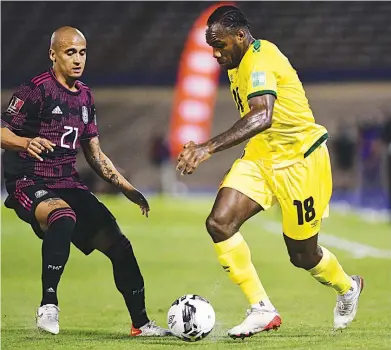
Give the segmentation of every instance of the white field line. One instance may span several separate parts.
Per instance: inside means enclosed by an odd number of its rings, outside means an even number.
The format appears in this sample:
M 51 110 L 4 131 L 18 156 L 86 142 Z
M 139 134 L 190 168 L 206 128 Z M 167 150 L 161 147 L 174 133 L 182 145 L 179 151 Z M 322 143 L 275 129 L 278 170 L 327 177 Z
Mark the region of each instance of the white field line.
M 339 249 L 345 251 L 350 254 L 355 258 L 360 259 L 370 257 L 370 258 L 387 259 L 391 259 L 391 250 L 380 249 L 364 244 L 342 238 L 337 237 L 328 233 L 322 231 L 319 235 L 319 242 L 327 246 Z M 281 224 L 271 221 L 262 221 L 264 222 L 259 222 L 265 230 L 273 234 L 277 234 L 281 235 Z
M 368 257 L 382 259 L 391 259 L 391 250 L 380 249 L 372 246 L 338 237 L 322 231 L 319 236 L 319 243 L 347 252 L 355 258 L 360 259 Z M 249 222 L 261 226 L 266 231 L 273 234 L 277 234 L 282 235 L 281 231 L 282 229 L 281 224 L 275 221 L 269 221 L 253 219 Z M 175 231 L 175 233 L 181 234 L 189 228 L 183 227 L 177 227 L 173 226 L 170 231 Z M 132 231 L 137 230 L 134 225 L 128 225 L 121 225 L 122 229 Z M 192 212 L 199 210 L 192 208 Z M 10 233 L 15 233 L 12 229 Z M 5 232 L 1 232 L 3 236 Z M 133 234 L 137 234 L 135 231 Z

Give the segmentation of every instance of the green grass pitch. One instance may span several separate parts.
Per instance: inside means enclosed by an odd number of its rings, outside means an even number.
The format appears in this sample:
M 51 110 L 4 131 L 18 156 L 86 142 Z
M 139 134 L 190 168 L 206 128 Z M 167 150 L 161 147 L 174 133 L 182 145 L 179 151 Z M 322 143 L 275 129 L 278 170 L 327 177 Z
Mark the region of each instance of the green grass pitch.
M 40 333 L 36 330 L 34 315 L 41 296 L 40 285 L 40 241 L 25 223 L 21 222 L 12 211 L 2 208 L 2 320 L 2 349 L 183 349 L 187 348 L 216 349 L 391 349 L 391 291 L 390 259 L 373 257 L 355 258 L 349 251 L 330 247 L 348 273 L 362 275 L 366 281 L 356 320 L 348 330 L 332 333 L 332 312 L 335 301 L 335 291 L 317 283 L 305 271 L 294 268 L 289 261 L 281 235 L 269 233 L 263 223 L 279 221 L 278 211 L 260 214 L 244 225 L 241 230 L 251 249 L 254 263 L 270 298 L 281 314 L 283 323 L 279 331 L 260 334 L 245 340 L 231 340 L 226 334 L 227 330 L 242 320 L 248 305 L 239 288 L 231 283 L 217 261 L 211 241 L 206 232 L 204 222 L 213 202 L 213 197 L 180 199 L 152 197 L 150 219 L 142 217 L 137 207 L 120 197 L 100 197 L 116 216 L 123 231 L 131 240 L 145 279 L 148 315 L 160 325 L 166 326 L 166 312 L 176 298 L 187 293 L 196 293 L 209 299 L 216 312 L 216 326 L 210 336 L 198 343 L 187 343 L 175 338 L 132 339 L 128 337 L 130 322 L 122 297 L 115 288 L 110 262 L 96 251 L 87 257 L 73 247 L 59 289 L 60 311 L 60 334 L 56 336 Z M 391 251 L 391 229 L 386 223 L 368 223 L 353 214 L 342 214 L 332 210 L 330 218 L 324 222 L 323 229 L 328 234 L 384 250 Z

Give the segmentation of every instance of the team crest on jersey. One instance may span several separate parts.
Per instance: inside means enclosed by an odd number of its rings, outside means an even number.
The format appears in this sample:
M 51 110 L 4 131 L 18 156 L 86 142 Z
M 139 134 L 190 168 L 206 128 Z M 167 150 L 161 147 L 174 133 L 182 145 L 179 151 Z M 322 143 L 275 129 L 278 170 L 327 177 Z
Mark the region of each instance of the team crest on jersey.
M 260 52 L 261 41 L 260 40 L 256 40 L 253 45 L 253 50 L 254 54 L 256 52 Z
M 48 193 L 46 190 L 37 190 L 39 191 L 35 192 L 35 196 L 37 199 L 42 197 Z
M 252 72 L 251 75 L 252 86 L 253 88 L 261 86 L 264 86 L 266 83 L 266 76 L 265 72 Z
M 86 106 L 82 106 L 82 119 L 85 124 L 89 123 L 88 122 L 88 110 Z
M 7 113 L 8 112 L 11 114 L 15 114 L 19 113 L 19 112 L 24 104 L 24 101 L 15 96 L 13 96 L 7 109 Z

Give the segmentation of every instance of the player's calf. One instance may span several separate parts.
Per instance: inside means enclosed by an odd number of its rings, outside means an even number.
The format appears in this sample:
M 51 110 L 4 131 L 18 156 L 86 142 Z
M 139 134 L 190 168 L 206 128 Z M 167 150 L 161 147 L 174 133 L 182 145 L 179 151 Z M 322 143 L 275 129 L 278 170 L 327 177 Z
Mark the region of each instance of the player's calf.
M 345 273 L 334 254 L 333 254 L 325 248 L 318 245 L 318 234 L 304 240 L 295 240 L 290 238 L 284 234 L 284 238 L 291 261 L 295 266 L 307 270 L 316 280 L 325 285 L 331 286 L 337 293 L 342 294 L 346 293 L 352 287 L 352 279 Z
M 317 235 L 305 240 L 295 240 L 290 238 L 284 234 L 284 238 L 290 259 L 291 263 L 296 267 L 304 269 L 309 270 L 315 267 L 319 262 L 322 258 L 323 254 L 321 249 L 317 243 Z
M 37 311 L 36 320 L 38 329 L 54 334 L 59 334 L 58 305 L 57 288 L 66 264 L 68 260 L 70 252 L 71 237 L 76 223 L 76 214 L 65 202 L 59 199 L 51 199 L 40 203 L 35 210 L 36 217 L 42 228 L 46 228 L 43 239 L 42 248 L 42 298 L 40 306 Z
M 337 303 L 334 309 L 334 329 L 340 329 L 346 328 L 353 320 L 356 314 L 358 306 L 358 302 L 363 286 L 363 279 L 358 276 L 348 276 L 339 263 L 335 255 L 325 248 L 317 245 L 317 235 L 306 240 L 300 241 L 296 241 L 284 236 L 292 263 L 296 266 L 305 269 L 319 282 L 324 285 L 332 287 L 337 294 Z
M 248 219 L 263 209 L 261 206 L 240 192 L 230 188 L 221 188 L 215 202 L 211 213 L 206 221 L 206 227 L 213 240 L 218 259 L 221 265 L 228 275 L 232 282 L 238 285 L 248 300 L 254 313 L 250 318 L 250 321 L 260 308 L 270 311 L 274 309 L 260 280 L 251 259 L 251 252 L 246 242 L 239 231 L 242 224 Z M 256 325 L 255 330 L 249 332 L 256 333 L 259 326 Z
M 76 215 L 72 209 L 68 207 L 62 207 L 51 211 L 47 217 L 47 224 L 48 228 L 43 239 L 42 248 L 42 285 L 43 293 L 41 302 L 41 306 L 49 304 L 58 305 L 57 292 L 57 288 L 62 274 L 69 257 L 71 240 L 76 221 Z
M 318 250 L 318 248 L 313 251 L 301 252 L 302 253 L 296 252 L 290 252 L 289 255 L 291 263 L 296 267 L 301 268 L 306 270 L 310 270 L 318 264 L 322 257 L 322 252 L 320 248 L 320 246 Z
M 352 278 L 346 274 L 342 267 L 339 263 L 335 255 L 328 250 L 324 247 L 320 247 L 322 251 L 322 257 L 318 264 L 312 268 L 308 270 L 313 277 L 319 282 L 327 286 L 331 287 L 340 295 L 347 293 L 354 285 Z
M 112 264 L 115 283 L 118 290 L 122 295 L 129 312 L 132 322 L 131 336 L 162 336 L 171 335 L 170 331 L 157 326 L 154 322 L 149 320 L 146 312 L 144 280 L 135 256 L 130 242 L 127 237 L 122 234 L 117 224 L 113 224 L 101 231 L 94 239 L 94 247 L 100 251 L 109 258 Z
M 149 320 L 146 314 L 145 307 L 145 300 L 144 281 L 130 242 L 127 237 L 121 234 L 116 240 L 110 248 L 103 252 L 112 262 L 115 284 L 119 292 L 122 294 L 135 327 L 138 328 L 146 324 Z

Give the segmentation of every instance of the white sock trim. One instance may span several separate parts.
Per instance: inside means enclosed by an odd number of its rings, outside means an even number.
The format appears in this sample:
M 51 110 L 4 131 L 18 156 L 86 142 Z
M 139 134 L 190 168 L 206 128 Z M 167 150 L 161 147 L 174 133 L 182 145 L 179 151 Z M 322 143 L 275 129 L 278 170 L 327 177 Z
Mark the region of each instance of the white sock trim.
M 253 304 L 252 303 L 251 308 L 256 309 L 261 309 L 274 310 L 275 308 L 269 299 L 270 298 L 264 298 L 266 299 L 262 299 L 259 303 Z
M 344 294 L 343 295 L 344 297 L 349 298 L 355 295 L 357 291 L 358 287 L 357 283 L 350 277 L 351 281 L 351 288 Z

